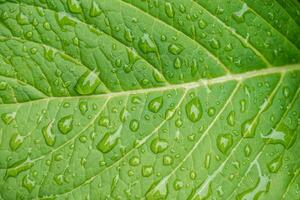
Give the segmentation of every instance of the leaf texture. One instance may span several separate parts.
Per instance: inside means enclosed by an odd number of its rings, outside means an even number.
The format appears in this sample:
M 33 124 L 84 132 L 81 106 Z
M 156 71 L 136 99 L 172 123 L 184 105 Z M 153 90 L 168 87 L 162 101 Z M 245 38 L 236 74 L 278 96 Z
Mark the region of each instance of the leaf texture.
M 0 0 L 0 199 L 148 199 L 152 200 L 169 199 L 219 199 L 223 200 L 278 199 L 295 200 L 300 198 L 299 125 L 300 121 L 300 3 L 295 0 L 233 0 L 229 1 L 211 0 L 83 0 Z

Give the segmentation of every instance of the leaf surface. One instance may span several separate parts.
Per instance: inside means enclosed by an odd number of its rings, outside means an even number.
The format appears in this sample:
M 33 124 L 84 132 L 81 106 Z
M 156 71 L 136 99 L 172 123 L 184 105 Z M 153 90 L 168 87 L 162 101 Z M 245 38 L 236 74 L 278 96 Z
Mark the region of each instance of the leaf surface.
M 295 0 L 284 1 L 234 0 L 230 1 L 180 0 L 169 1 L 155 0 L 146 1 L 126 0 L 0 0 L 0 199 L 220 199 L 289 199 L 299 199 L 300 165 L 298 153 L 300 146 L 299 134 L 300 110 L 300 3 Z

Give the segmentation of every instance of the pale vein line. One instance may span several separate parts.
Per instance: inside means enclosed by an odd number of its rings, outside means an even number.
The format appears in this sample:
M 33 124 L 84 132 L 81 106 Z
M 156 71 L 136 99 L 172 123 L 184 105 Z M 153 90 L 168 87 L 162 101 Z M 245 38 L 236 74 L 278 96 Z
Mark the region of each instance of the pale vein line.
M 197 1 L 194 2 L 198 5 L 210 15 L 210 16 L 221 24 L 230 32 L 235 36 L 241 41 L 244 43 L 254 51 L 256 55 L 258 55 L 268 67 L 269 67 L 273 66 L 271 64 L 263 54 L 257 49 L 246 39 L 241 35 L 238 33 L 231 27 L 225 23 L 219 18 L 212 14 L 211 11 L 210 11 L 204 7 Z
M 170 28 L 175 31 L 184 35 L 189 38 L 197 44 L 197 45 L 202 47 L 210 57 L 216 61 L 226 72 L 228 75 L 230 72 L 230 71 L 220 59 L 199 42 L 194 39 L 185 33 L 178 29 L 177 29 L 164 21 L 148 13 L 136 6 L 124 1 L 125 0 L 119 0 L 122 2 L 130 7 L 131 7 L 142 12 L 144 14 L 154 19 Z
M 209 131 L 217 121 L 226 108 L 233 98 L 237 92 L 240 88 L 241 82 L 238 82 L 235 87 L 231 94 L 221 109 L 205 131 L 198 140 L 193 147 L 181 161 L 182 162 L 178 163 L 176 167 L 166 176 L 157 184 L 162 184 L 168 180 L 182 165 L 192 154 L 197 148 Z M 155 189 L 154 187 L 153 189 Z
M 237 189 L 240 185 L 244 179 L 250 171 L 252 167 L 253 167 L 255 163 L 260 157 L 263 151 L 270 140 L 270 138 L 262 147 L 258 154 L 257 155 L 253 160 L 249 166 L 246 172 L 242 177 L 240 181 L 238 183 L 236 189 L 235 188 L 231 195 L 226 199 L 231 199 L 230 197 L 235 194 L 233 193 L 236 192 Z M 274 129 L 276 129 L 278 125 L 279 125 L 282 120 L 290 110 L 292 106 L 297 99 L 298 95 L 300 91 L 300 87 L 299 87 L 296 92 L 293 99 L 288 106 L 288 107 L 285 111 L 281 118 L 281 119 L 277 124 Z
M 296 173 L 295 171 L 294 175 L 290 181 L 290 182 L 287 187 L 285 191 L 282 196 L 282 199 L 285 199 L 285 197 L 290 188 L 292 184 L 296 179 L 299 175 L 300 173 L 300 169 L 299 167 L 297 171 L 296 169 Z
M 56 197 L 64 195 L 71 193 L 84 185 L 88 184 L 93 181 L 96 177 L 102 174 L 116 165 L 129 156 L 132 152 L 140 147 L 144 144 L 165 124 L 176 112 L 179 107 L 182 103 L 189 90 L 189 88 L 184 89 L 184 93 L 178 102 L 178 103 L 174 109 L 174 112 L 172 116 L 164 120 L 148 135 L 141 140 L 140 140 L 138 144 L 124 155 L 118 160 L 111 165 L 106 168 L 95 175 L 91 177 L 79 185 L 75 187 L 71 190 L 67 192 L 58 194 L 55 194 L 55 198 Z
M 61 97 L 51 97 L 42 99 L 34 100 L 36 102 L 48 100 L 50 100 L 62 98 L 66 99 L 87 98 L 92 98 L 109 97 L 122 96 L 132 94 L 141 94 L 151 92 L 160 92 L 168 90 L 184 88 L 193 89 L 191 88 L 196 88 L 200 86 L 205 86 L 233 81 L 238 81 L 247 79 L 255 77 L 268 75 L 273 74 L 283 73 L 289 71 L 300 70 L 300 64 L 297 64 L 293 65 L 289 65 L 282 67 L 267 68 L 258 70 L 255 70 L 239 74 L 231 74 L 215 78 L 209 79 L 202 79 L 195 82 L 192 82 L 180 84 L 176 84 L 165 86 L 155 88 L 151 88 L 132 90 L 118 92 L 114 92 L 106 94 L 99 94 L 83 96 Z M 30 102 L 22 102 L 20 103 L 16 103 L 19 104 L 26 104 Z M 0 108 L 1 106 L 2 105 L 9 105 L 7 104 L 0 104 Z M 32 102 L 34 101 L 29 101 Z
M 242 136 L 241 139 L 239 141 L 231 151 L 229 155 L 227 157 L 219 166 L 214 172 L 211 176 L 210 174 L 207 179 L 201 185 L 197 190 L 198 192 L 195 193 L 192 198 L 194 198 L 197 193 L 201 193 L 202 190 L 206 188 L 211 181 L 213 181 L 216 176 L 221 172 L 222 172 L 223 168 L 227 162 L 235 152 L 238 148 L 241 143 L 244 139 Z M 264 103 L 260 106 L 262 106 L 251 123 L 251 124 L 248 130 L 251 130 L 252 127 L 256 122 L 261 115 L 266 109 L 270 104 L 271 100 L 273 99 L 281 85 L 282 84 L 284 75 L 281 75 L 280 79 L 273 90 L 270 94 L 266 102 L 268 102 L 269 103 Z

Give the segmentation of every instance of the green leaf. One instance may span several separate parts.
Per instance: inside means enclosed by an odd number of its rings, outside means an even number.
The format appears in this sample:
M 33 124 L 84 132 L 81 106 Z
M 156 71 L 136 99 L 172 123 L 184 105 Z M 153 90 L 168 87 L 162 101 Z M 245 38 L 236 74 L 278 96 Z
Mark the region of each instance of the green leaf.
M 300 198 L 299 185 L 300 180 L 299 139 L 300 127 L 300 3 L 295 0 L 278 1 L 240 0 L 223 1 L 213 0 L 150 0 L 146 1 L 114 0 L 0 0 L 0 199 L 148 199 L 152 200 L 165 199 L 248 199 L 278 199 L 295 200 Z

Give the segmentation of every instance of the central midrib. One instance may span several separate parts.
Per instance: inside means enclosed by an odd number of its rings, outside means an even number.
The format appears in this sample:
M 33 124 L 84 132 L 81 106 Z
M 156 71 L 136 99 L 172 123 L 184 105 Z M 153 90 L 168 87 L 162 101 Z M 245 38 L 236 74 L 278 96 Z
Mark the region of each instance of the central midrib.
M 41 101 L 48 101 L 56 99 L 62 99 L 60 98 L 66 99 L 89 98 L 113 97 L 120 96 L 125 96 L 133 94 L 143 94 L 153 92 L 158 92 L 170 90 L 175 89 L 189 89 L 196 88 L 202 86 L 207 86 L 220 83 L 237 80 L 243 80 L 254 77 L 286 72 L 287 71 L 300 70 L 300 64 L 294 64 L 278 67 L 266 68 L 258 70 L 255 70 L 237 74 L 230 74 L 210 79 L 203 79 L 193 82 L 178 84 L 169 85 L 160 87 L 132 90 L 116 92 L 109 93 L 103 94 L 97 94 L 82 96 L 69 96 L 53 97 L 49 97 L 25 102 L 6 104 L 0 104 L 0 105 L 7 105 L 22 104 Z

